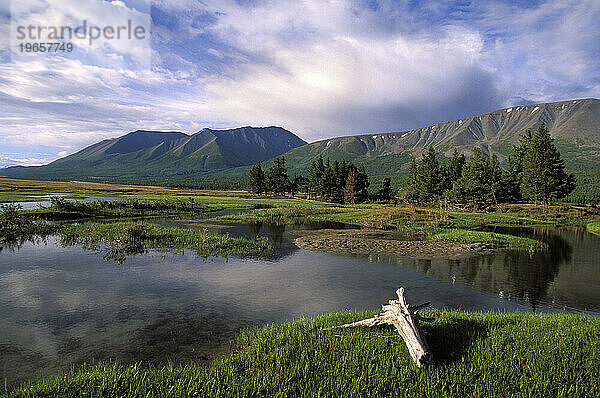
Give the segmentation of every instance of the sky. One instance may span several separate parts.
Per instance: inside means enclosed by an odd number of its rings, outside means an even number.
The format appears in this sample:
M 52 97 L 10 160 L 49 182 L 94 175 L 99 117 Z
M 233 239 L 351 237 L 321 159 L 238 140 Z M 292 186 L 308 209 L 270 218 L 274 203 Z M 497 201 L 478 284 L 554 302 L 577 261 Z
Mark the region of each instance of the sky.
M 600 0 L 492 1 L 260 0 L 115 0 L 13 0 L 0 2 L 0 166 L 44 164 L 101 140 L 116 137 L 137 129 L 180 131 L 190 134 L 204 128 L 227 128 L 243 126 L 282 126 L 309 142 L 334 136 L 406 130 L 516 105 L 600 96 Z M 85 20 L 87 28 L 77 30 L 83 38 L 63 36 L 53 41 L 72 44 L 72 50 L 45 53 L 21 51 L 23 45 L 52 40 L 49 27 L 80 27 Z M 107 32 L 106 37 L 90 38 L 95 32 Z M 137 27 L 139 35 L 127 36 Z

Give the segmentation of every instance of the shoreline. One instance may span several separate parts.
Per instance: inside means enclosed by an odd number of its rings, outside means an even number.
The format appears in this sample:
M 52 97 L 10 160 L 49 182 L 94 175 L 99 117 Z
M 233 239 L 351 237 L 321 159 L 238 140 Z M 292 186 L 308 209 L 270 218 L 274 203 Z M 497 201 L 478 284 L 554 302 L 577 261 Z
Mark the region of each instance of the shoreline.
M 479 242 L 466 243 L 443 239 L 409 240 L 406 236 L 397 232 L 372 229 L 318 229 L 320 230 L 303 231 L 300 236 L 294 239 L 294 243 L 299 247 L 307 250 L 341 254 L 390 254 L 410 257 L 427 258 L 461 258 L 493 253 L 496 249 L 493 245 Z

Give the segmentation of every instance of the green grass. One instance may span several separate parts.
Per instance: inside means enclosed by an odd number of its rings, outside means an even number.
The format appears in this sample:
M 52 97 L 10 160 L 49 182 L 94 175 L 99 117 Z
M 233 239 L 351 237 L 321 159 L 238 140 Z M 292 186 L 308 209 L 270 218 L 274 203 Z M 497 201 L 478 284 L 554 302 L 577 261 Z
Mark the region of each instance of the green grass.
M 67 201 L 62 198 L 52 198 L 52 206 L 27 211 L 39 218 L 57 220 L 84 218 L 120 218 L 165 216 L 187 214 L 199 214 L 221 210 L 226 207 L 215 204 L 208 204 L 193 198 L 165 198 L 152 200 L 135 198 L 119 201 L 99 201 L 85 202 Z
M 242 222 L 258 222 L 281 223 L 290 223 L 308 221 L 332 221 L 332 215 L 352 210 L 341 207 L 311 206 L 288 206 L 286 207 L 279 207 L 263 209 L 257 209 L 240 214 L 230 215 L 219 217 L 218 219 L 222 220 Z M 326 216 L 322 218 L 319 216 Z
M 596 235 L 600 235 L 600 221 L 594 221 L 589 223 L 588 223 L 586 227 L 587 231 Z
M 51 235 L 58 235 L 65 246 L 80 245 L 89 250 L 103 251 L 106 259 L 113 259 L 122 263 L 128 255 L 144 253 L 147 249 L 193 249 L 200 256 L 259 255 L 266 255 L 271 253 L 273 249 L 271 243 L 265 238 L 254 240 L 243 238 L 234 238 L 226 234 L 213 233 L 204 228 L 200 230 L 161 226 L 144 222 L 126 221 L 102 223 L 69 224 L 53 222 L 42 222 L 35 219 L 37 213 L 25 212 L 15 205 L 1 205 L 0 218 L 0 250 L 5 246 L 20 246 L 26 241 L 31 241 Z
M 141 222 L 116 222 L 104 224 L 100 223 L 79 225 L 64 225 L 59 231 L 62 243 L 69 245 L 79 244 L 88 249 L 105 251 L 105 257 L 123 262 L 126 255 L 141 253 L 150 248 L 161 249 L 192 249 L 199 255 L 204 257 L 212 256 L 244 255 L 249 254 L 266 255 L 272 252 L 272 244 L 266 239 L 251 240 L 244 238 L 234 238 L 226 234 L 220 234 L 212 233 L 204 229 L 199 230 L 167 227 Z
M 466 243 L 474 243 L 478 242 L 483 243 L 490 244 L 494 246 L 503 247 L 514 249 L 523 249 L 536 250 L 549 248 L 547 244 L 533 239 L 498 233 L 479 231 L 474 231 L 458 229 L 447 229 L 437 232 L 430 235 L 430 239 L 443 239 Z
M 473 313 L 450 311 L 428 311 L 436 316 L 436 322 L 423 324 L 424 333 L 433 354 L 434 363 L 420 369 L 413 364 L 402 339 L 392 327 L 324 331 L 319 329 L 372 316 L 373 312 L 350 312 L 330 314 L 280 325 L 271 325 L 243 332 L 237 341 L 232 353 L 207 365 L 194 363 L 160 366 L 123 365 L 112 363 L 91 365 L 23 386 L 10 393 L 9 397 L 112 396 L 287 397 L 321 396 L 326 397 L 551 397 L 591 397 L 600 395 L 600 321 L 598 317 L 586 315 L 500 313 Z

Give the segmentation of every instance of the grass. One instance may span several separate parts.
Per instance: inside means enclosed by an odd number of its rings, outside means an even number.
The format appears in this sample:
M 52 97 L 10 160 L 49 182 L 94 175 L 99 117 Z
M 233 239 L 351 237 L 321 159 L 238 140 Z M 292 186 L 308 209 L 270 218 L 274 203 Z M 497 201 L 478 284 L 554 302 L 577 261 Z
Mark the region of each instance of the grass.
M 85 192 L 107 193 L 120 196 L 125 201 L 79 203 L 56 199 L 52 208 L 29 211 L 40 218 L 47 220 L 106 219 L 140 218 L 205 213 L 218 210 L 236 208 L 243 209 L 244 213 L 219 217 L 216 221 L 287 223 L 326 222 L 336 222 L 359 227 L 400 231 L 425 238 L 434 236 L 462 242 L 492 243 L 497 246 L 525 247 L 531 250 L 541 248 L 545 245 L 537 241 L 480 231 L 485 226 L 531 226 L 535 225 L 582 226 L 596 222 L 600 214 L 596 208 L 564 205 L 547 207 L 524 204 L 502 206 L 491 212 L 469 212 L 446 208 L 432 208 L 407 205 L 395 205 L 378 203 L 370 204 L 344 205 L 286 197 L 267 197 L 251 195 L 240 191 L 206 191 L 146 186 L 134 186 L 73 182 L 67 183 L 0 179 L 0 194 L 13 195 L 34 190 L 61 190 L 77 194 Z M 593 225 L 588 230 L 595 231 Z
M 243 332 L 236 342 L 236 347 L 232 353 L 207 365 L 193 363 L 159 366 L 123 365 L 115 363 L 89 365 L 18 388 L 7 396 L 14 397 L 97 396 L 166 396 L 257 397 L 262 396 L 385 397 L 542 397 L 591 397 L 600 395 L 600 321 L 598 317 L 586 315 L 499 313 L 474 313 L 451 311 L 428 311 L 436 316 L 436 322 L 423 324 L 424 334 L 433 353 L 434 363 L 419 370 L 411 361 L 404 343 L 393 328 L 353 329 L 325 331 L 319 329 L 372 316 L 373 312 L 349 312 L 329 314 L 279 325 L 271 325 Z
M 7 243 L 12 245 L 21 243 L 26 240 L 31 240 L 35 236 L 46 236 L 53 233 L 57 230 L 57 226 L 46 223 L 35 222 L 31 217 L 24 213 L 19 205 L 11 204 L 0 204 L 0 251 L 2 246 L 1 243 Z
M 498 233 L 482 231 L 474 231 L 458 229 L 446 229 L 430 235 L 430 239 L 440 239 L 449 240 L 466 243 L 474 243 L 478 242 L 500 247 L 515 249 L 526 249 L 533 250 L 548 249 L 548 244 L 533 239 Z
M 586 226 L 587 231 L 591 233 L 596 235 L 600 235 L 600 221 L 593 221 L 589 223 Z
M 211 233 L 205 229 L 198 230 L 167 227 L 141 222 L 114 222 L 114 223 L 83 225 L 64 225 L 59 231 L 62 243 L 67 245 L 79 244 L 88 249 L 105 251 L 105 258 L 114 259 L 120 262 L 124 261 L 126 255 L 142 253 L 150 248 L 167 249 L 191 249 L 201 256 L 220 256 L 254 254 L 265 255 L 272 252 L 272 246 L 267 239 L 250 240 L 243 238 L 234 238 L 226 234 Z
M 43 238 L 52 235 L 60 236 L 62 245 L 80 245 L 89 250 L 103 251 L 105 259 L 113 259 L 120 263 L 124 262 L 127 255 L 142 253 L 151 248 L 162 249 L 192 249 L 202 257 L 213 256 L 246 255 L 248 254 L 263 255 L 271 254 L 273 247 L 266 237 L 255 240 L 231 237 L 227 234 L 219 234 L 210 232 L 204 228 L 200 230 L 160 226 L 144 222 L 126 221 L 103 223 L 69 224 L 37 221 L 34 217 L 37 213 L 22 212 L 17 205 L 3 205 L 0 214 L 0 250 L 5 246 L 20 246 L 26 241 L 31 241 L 39 237 Z
M 191 198 L 164 198 L 152 200 L 135 198 L 118 201 L 98 201 L 84 202 L 68 201 L 62 198 L 53 198 L 50 207 L 27 211 L 38 218 L 58 220 L 85 218 L 121 218 L 165 216 L 189 214 L 200 214 L 224 209 L 226 207 L 213 204 L 208 204 L 190 197 Z

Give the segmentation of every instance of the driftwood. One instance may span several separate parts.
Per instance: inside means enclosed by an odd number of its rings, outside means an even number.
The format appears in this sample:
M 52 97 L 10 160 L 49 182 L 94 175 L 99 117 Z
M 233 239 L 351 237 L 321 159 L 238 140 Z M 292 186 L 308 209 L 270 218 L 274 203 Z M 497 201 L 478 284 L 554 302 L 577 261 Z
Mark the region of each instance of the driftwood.
M 395 292 L 398 296 L 398 300 L 390 300 L 388 305 L 382 305 L 383 312 L 374 317 L 351 323 L 332 327 L 327 329 L 356 327 L 360 326 L 369 327 L 385 324 L 389 324 L 395 326 L 398 332 L 404 340 L 412 358 L 419 368 L 428 361 L 429 361 L 432 355 L 426 342 L 421 333 L 419 321 L 433 321 L 433 318 L 425 318 L 417 314 L 419 310 L 431 304 L 427 303 L 412 307 L 407 304 L 404 297 L 404 288 L 400 288 Z

